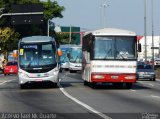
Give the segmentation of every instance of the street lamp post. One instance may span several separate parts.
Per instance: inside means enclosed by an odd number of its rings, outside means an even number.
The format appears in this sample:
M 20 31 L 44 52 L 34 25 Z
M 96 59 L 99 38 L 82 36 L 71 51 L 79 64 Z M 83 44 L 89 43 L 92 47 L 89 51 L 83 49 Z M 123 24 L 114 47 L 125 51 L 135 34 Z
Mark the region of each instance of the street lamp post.
M 103 9 L 104 7 L 103 12 L 104 21 L 103 24 L 105 28 L 106 26 L 106 10 L 107 4 L 102 4 Z
M 50 19 L 48 19 L 47 24 L 47 34 L 49 37 L 50 33 L 49 31 L 50 27 Z
M 102 28 L 103 26 L 105 29 L 106 25 L 106 20 L 107 22 L 106 17 L 107 17 L 106 12 L 106 8 L 110 5 L 106 3 L 106 4 L 102 2 L 102 5 L 101 3 L 100 7 L 102 10 L 100 11 L 102 12 L 101 15 L 102 22 L 101 20 L 102 24 Z
M 145 58 L 145 63 L 147 63 L 147 44 L 146 31 L 147 33 L 146 28 L 146 0 L 144 0 L 144 32 L 145 40 L 144 38 L 145 43 L 144 48 L 145 46 L 145 52 L 144 50 Z
M 154 47 L 153 49 L 154 45 L 154 19 L 153 10 L 154 12 L 153 8 L 154 8 L 153 4 L 153 0 L 152 0 L 151 7 L 152 11 L 151 9 L 152 13 L 152 65 L 154 69 Z
M 69 37 L 69 44 L 70 44 L 72 39 L 71 39 L 72 27 L 70 24 L 70 28 Z

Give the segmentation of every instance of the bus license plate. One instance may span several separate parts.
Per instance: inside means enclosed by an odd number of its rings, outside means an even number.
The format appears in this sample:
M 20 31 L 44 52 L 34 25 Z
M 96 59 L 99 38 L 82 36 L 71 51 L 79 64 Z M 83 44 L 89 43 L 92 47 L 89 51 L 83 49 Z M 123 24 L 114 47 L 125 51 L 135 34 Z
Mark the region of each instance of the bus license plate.
M 40 79 L 37 79 L 34 81 L 38 82 L 42 82 L 44 80 Z

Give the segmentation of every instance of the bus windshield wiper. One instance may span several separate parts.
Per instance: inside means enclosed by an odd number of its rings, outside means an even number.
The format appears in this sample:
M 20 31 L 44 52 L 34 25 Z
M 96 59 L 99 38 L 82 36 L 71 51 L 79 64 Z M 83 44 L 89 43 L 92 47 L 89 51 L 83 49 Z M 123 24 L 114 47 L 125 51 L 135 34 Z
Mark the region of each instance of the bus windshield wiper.
M 65 56 L 62 60 L 62 62 L 64 62 L 66 58 Z
M 110 48 L 109 50 L 104 50 L 106 51 L 105 54 L 105 58 L 104 56 L 105 60 L 108 56 L 108 55 L 112 50 Z
M 119 54 L 122 59 L 127 60 L 128 58 L 129 57 L 125 57 L 124 54 Z
M 27 66 L 28 69 L 30 67 L 32 62 L 34 61 L 32 59 Z
M 70 62 L 77 63 L 79 62 L 76 62 L 79 57 L 79 61 L 80 60 L 79 56 L 76 56 L 75 61 L 74 59 Z
M 77 55 L 74 61 L 76 64 L 76 61 L 78 57 Z

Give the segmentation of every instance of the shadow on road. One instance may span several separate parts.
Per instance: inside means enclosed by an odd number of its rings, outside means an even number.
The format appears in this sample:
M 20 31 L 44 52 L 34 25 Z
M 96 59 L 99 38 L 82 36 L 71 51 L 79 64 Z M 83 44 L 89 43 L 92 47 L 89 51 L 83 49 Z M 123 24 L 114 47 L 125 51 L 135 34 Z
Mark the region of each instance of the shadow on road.
M 130 89 L 134 90 L 138 90 L 151 89 L 151 88 L 141 85 L 137 85 L 137 83 L 133 84 L 132 88 L 129 88 L 129 89 L 124 86 L 126 85 L 121 86 L 123 85 L 117 86 L 105 84 L 97 84 L 94 88 L 94 89 L 99 90 L 105 90 L 103 89 L 110 90 L 130 90 Z M 91 85 L 90 87 L 92 88 Z
M 45 83 L 46 82 L 42 83 L 32 83 L 26 84 L 24 85 L 24 89 L 46 89 L 57 88 L 57 86 L 53 83 L 47 83 L 49 82 Z M 20 90 L 20 87 L 17 81 L 11 81 L 13 82 L 8 82 L 2 85 L 0 85 L 0 91 L 9 91 Z
M 61 82 L 61 84 L 63 88 L 72 87 L 77 87 L 78 84 L 78 87 L 85 87 L 83 88 L 87 87 L 88 89 L 88 87 L 94 90 L 131 90 L 129 89 L 128 89 L 124 86 L 126 85 L 121 86 L 123 85 L 117 86 L 112 85 L 114 84 L 108 83 L 103 84 L 99 83 L 94 86 L 94 87 L 90 84 L 88 84 L 84 86 L 83 81 L 78 81 L 80 82 L 74 81 L 65 81 Z M 133 84 L 133 85 L 131 89 L 136 90 L 139 90 L 152 89 L 148 87 L 137 83 Z

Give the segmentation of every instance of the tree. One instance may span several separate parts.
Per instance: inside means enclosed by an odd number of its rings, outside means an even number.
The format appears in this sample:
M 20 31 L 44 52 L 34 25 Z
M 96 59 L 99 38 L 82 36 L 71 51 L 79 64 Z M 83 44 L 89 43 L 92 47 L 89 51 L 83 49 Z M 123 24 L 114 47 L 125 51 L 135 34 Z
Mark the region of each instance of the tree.
M 10 13 L 11 11 L 11 5 L 14 4 L 30 4 L 35 3 L 42 4 L 44 9 L 44 23 L 42 24 L 37 24 L 23 25 L 11 26 L 10 21 L 10 16 L 6 16 L 0 19 L 0 26 L 1 30 L 0 41 L 1 44 L 0 45 L 1 49 L 6 50 L 10 50 L 17 46 L 17 41 L 18 37 L 22 37 L 34 35 L 46 35 L 47 33 L 47 21 L 50 19 L 58 17 L 61 18 L 63 17 L 62 12 L 66 9 L 62 6 L 59 6 L 57 2 L 57 1 L 52 2 L 51 0 L 46 1 L 34 0 L 0 0 L 0 8 L 4 8 L 3 13 Z M 7 35 L 9 36 L 4 35 L 3 32 L 7 32 L 8 33 Z M 14 44 L 10 44 L 14 42 L 15 44 L 15 46 L 12 45 Z
M 53 34 L 50 35 L 54 35 L 54 36 L 58 41 L 60 44 L 75 44 L 75 38 L 76 40 L 75 34 L 72 34 L 71 37 L 71 41 L 70 43 L 69 35 L 70 34 L 61 32 L 57 33 L 59 32 L 55 33 L 55 36 L 53 32 L 52 31 Z
M 0 3 L 0 8 L 6 8 L 2 11 L 5 13 L 7 13 L 11 12 L 11 5 L 14 4 L 32 4 L 36 3 L 43 4 L 44 12 L 44 19 L 46 22 L 49 18 L 50 19 L 58 17 L 61 18 L 63 17 L 62 12 L 66 9 L 62 6 L 59 6 L 57 2 L 58 1 L 51 2 L 53 1 L 49 0 L 46 2 L 47 1 L 33 0 L 1 0 Z M 5 20 L 5 25 L 7 22 L 7 20 Z
M 16 33 L 13 28 L 5 27 L 4 28 L 0 28 L 0 47 L 2 52 L 5 53 L 9 51 L 12 51 L 13 49 L 17 49 L 18 41 L 18 39 L 20 35 L 17 31 Z

